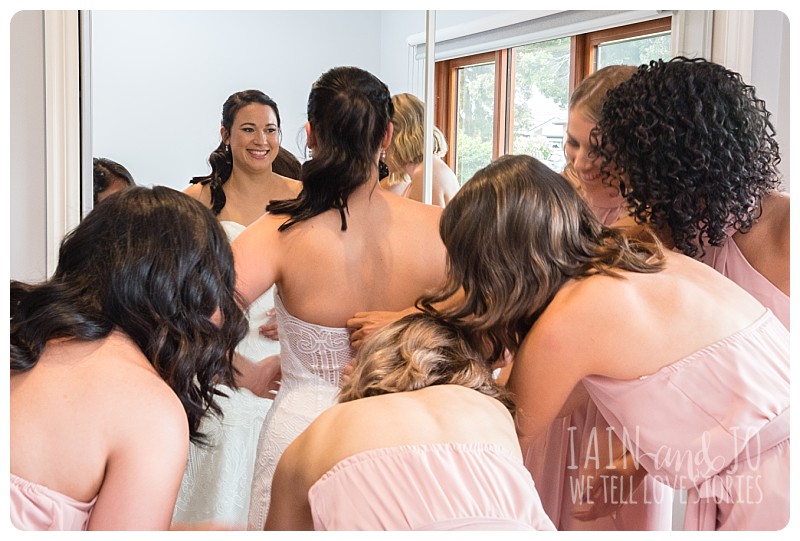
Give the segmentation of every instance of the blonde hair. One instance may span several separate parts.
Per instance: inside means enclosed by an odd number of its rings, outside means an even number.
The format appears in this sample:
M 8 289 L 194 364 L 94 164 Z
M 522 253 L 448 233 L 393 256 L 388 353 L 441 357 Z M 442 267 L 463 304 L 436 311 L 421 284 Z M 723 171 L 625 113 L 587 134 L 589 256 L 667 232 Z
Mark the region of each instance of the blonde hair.
M 513 414 L 514 404 L 509 392 L 494 381 L 490 365 L 470 346 L 462 328 L 424 312 L 406 316 L 375 333 L 359 350 L 356 357 L 354 373 L 339 393 L 339 403 L 377 395 L 417 390 L 435 385 L 453 384 L 469 388 L 501 401 Z
M 603 105 L 606 99 L 609 90 L 626 81 L 636 72 L 637 68 L 629 65 L 611 65 L 596 71 L 581 81 L 574 90 L 569 101 L 569 110 L 575 110 L 580 109 L 582 113 L 587 119 L 596 124 L 600 119 Z
M 598 123 L 602 114 L 602 109 L 609 91 L 632 77 L 638 68 L 628 65 L 611 65 L 600 69 L 591 74 L 580 82 L 571 95 L 568 106 L 570 111 L 578 111 L 589 121 L 594 124 Z M 582 197 L 586 198 L 586 191 L 575 170 L 572 162 L 568 161 L 561 175 L 571 183 Z
M 419 163 L 423 161 L 425 146 L 424 136 L 425 110 L 424 103 L 411 93 L 401 93 L 392 97 L 394 112 L 391 118 L 394 129 L 391 143 L 386 153 L 386 163 L 392 171 L 387 184 L 391 185 L 410 180 L 403 170 L 407 165 Z M 433 153 L 440 158 L 444 157 L 449 149 L 444 134 L 434 125 L 433 132 Z

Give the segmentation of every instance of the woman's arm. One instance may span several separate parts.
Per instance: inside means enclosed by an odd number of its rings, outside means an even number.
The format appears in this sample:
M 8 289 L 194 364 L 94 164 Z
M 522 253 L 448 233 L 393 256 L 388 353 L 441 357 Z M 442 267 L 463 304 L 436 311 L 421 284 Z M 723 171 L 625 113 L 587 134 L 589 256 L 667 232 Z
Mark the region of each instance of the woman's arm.
M 129 407 L 114 407 L 98 412 L 98 417 L 110 427 L 107 434 L 109 449 L 105 473 L 88 526 L 88 530 L 170 530 L 173 511 L 188 458 L 189 440 L 188 424 L 184 410 L 176 396 L 163 391 L 151 392 L 143 388 L 137 401 Z
M 280 251 L 279 234 L 277 229 L 281 222 L 274 215 L 265 214 L 244 230 L 231 244 L 235 261 L 236 289 L 243 298 L 246 307 L 270 288 L 278 280 Z
M 308 499 L 308 487 L 304 479 L 303 473 L 304 469 L 300 455 L 302 451 L 302 446 L 290 445 L 282 455 L 278 463 L 272 482 L 272 496 L 264 530 L 292 531 L 305 530 L 309 531 L 315 529 Z
M 420 312 L 416 305 L 399 311 L 382 311 L 360 312 L 356 313 L 353 317 L 348 320 L 346 326 L 350 333 L 351 346 L 357 349 L 375 332 L 407 315 Z M 443 310 L 447 307 L 454 305 L 463 299 L 463 291 L 459 290 L 458 292 L 442 302 L 434 305 L 434 309 Z
M 517 405 L 516 424 L 521 443 L 534 440 L 544 433 L 557 417 L 569 414 L 586 396 L 581 379 L 590 373 L 590 362 L 588 350 L 586 355 L 580 355 L 581 345 L 590 340 L 589 336 L 576 333 L 573 321 L 566 313 L 561 317 L 554 317 L 546 311 L 528 334 L 514 358 L 513 367 L 506 385 L 513 393 Z

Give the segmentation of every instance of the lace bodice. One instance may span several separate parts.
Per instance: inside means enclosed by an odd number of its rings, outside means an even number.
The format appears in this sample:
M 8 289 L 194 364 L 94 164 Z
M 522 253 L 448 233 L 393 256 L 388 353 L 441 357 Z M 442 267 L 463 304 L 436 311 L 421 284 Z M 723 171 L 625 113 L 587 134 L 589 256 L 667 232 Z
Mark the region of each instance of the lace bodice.
M 259 439 L 251 496 L 248 529 L 261 530 L 266 519 L 269 505 L 272 479 L 280 456 L 286 448 L 319 414 L 336 402 L 342 373 L 354 356 L 347 329 L 322 326 L 306 322 L 290 314 L 285 308 L 278 292 L 275 292 L 275 303 L 281 348 L 281 384 L 273 405 L 267 415 Z
M 312 377 L 316 377 L 335 387 L 339 388 L 341 371 L 352 361 L 353 351 L 350 345 L 349 334 L 346 329 L 329 327 L 308 323 L 290 314 L 285 308 L 277 291 L 275 297 L 275 304 L 278 321 L 281 347 L 284 354 L 281 360 L 283 375 L 281 385 L 292 385 Z

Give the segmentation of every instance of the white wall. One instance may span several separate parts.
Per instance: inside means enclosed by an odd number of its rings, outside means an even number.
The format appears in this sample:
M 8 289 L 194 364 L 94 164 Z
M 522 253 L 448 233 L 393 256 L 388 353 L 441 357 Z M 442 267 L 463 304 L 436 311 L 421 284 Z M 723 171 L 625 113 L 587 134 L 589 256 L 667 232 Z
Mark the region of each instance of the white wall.
M 305 108 L 310 86 L 325 70 L 338 65 L 357 65 L 381 77 L 381 13 L 375 11 L 93 11 L 92 16 L 92 51 L 93 155 L 106 157 L 125 164 L 139 184 L 165 184 L 183 190 L 192 176 L 208 174 L 207 156 L 218 145 L 222 104 L 231 93 L 248 88 L 261 89 L 277 102 L 282 118 L 283 146 L 302 157 L 302 147 L 296 143 L 306 121 Z
M 208 173 L 207 157 L 219 142 L 219 126 L 223 101 L 234 91 L 257 87 L 276 100 L 282 117 L 283 145 L 302 159 L 306 101 L 310 86 L 323 71 L 338 65 L 357 65 L 372 72 L 388 85 L 392 93 L 413 92 L 408 37 L 425 31 L 425 11 L 92 11 L 92 153 L 124 164 L 140 184 L 165 184 L 183 190 L 191 177 Z M 497 11 L 453 11 L 436 14 L 438 30 L 501 14 Z
M 757 96 L 765 101 L 767 108 L 773 115 L 771 119 L 776 130 L 776 137 L 783 157 L 779 167 L 783 175 L 783 188 L 788 192 L 790 188 L 790 88 L 789 19 L 783 12 L 770 10 L 755 11 L 751 75 L 751 83 L 755 86 Z

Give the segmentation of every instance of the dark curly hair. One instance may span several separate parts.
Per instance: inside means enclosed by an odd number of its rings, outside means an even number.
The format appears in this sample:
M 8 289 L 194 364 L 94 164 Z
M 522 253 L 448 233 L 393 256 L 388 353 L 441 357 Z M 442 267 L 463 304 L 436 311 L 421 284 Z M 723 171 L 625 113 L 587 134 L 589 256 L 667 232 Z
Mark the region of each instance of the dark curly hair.
M 741 75 L 702 58 L 677 57 L 667 61 L 659 60 L 640 66 L 632 77 L 609 92 L 597 127 L 592 133 L 592 142 L 600 154 L 605 172 L 616 168 L 625 180 L 624 193 L 637 221 L 652 224 L 657 231 L 669 229 L 676 248 L 689 256 L 698 257 L 704 253 L 705 242 L 718 247 L 725 241 L 727 228 L 747 233 L 761 211 L 761 201 L 765 194 L 778 188 L 781 179 L 777 168 L 780 158 L 774 129 L 764 102 L 756 97 L 755 88 L 744 83 Z
M 190 181 L 191 184 L 209 185 L 211 193 L 211 208 L 214 214 L 218 215 L 224 207 L 227 198 L 222 187 L 230 177 L 233 168 L 232 155 L 228 146 L 221 141 L 219 145 L 208 158 L 208 162 L 212 169 L 210 175 L 193 177 Z M 271 107 L 275 113 L 279 130 L 281 125 L 279 110 L 276 102 L 262 91 L 252 89 L 237 92 L 228 97 L 223 105 L 221 125 L 230 135 L 236 114 L 245 106 L 255 103 Z
M 394 111 L 388 87 L 374 75 L 360 68 L 346 66 L 333 68 L 322 74 L 312 87 L 307 104 L 307 116 L 316 144 L 313 150 L 313 157 L 303 163 L 301 172 L 302 190 L 296 200 L 270 201 L 266 209 L 273 214 L 288 214 L 289 218 L 279 227 L 281 231 L 298 222 L 309 219 L 330 209 L 339 209 L 342 231 L 347 229 L 346 215 L 348 198 L 355 189 L 369 180 L 378 170 L 377 155 Z
M 490 359 L 498 359 L 507 351 L 514 354 L 531 327 L 567 281 L 597 274 L 619 277 L 619 271 L 654 273 L 663 269 L 663 254 L 659 243 L 628 239 L 622 231 L 602 224 L 582 197 L 565 178 L 531 156 L 506 154 L 477 172 L 445 207 L 440 220 L 440 234 L 447 251 L 447 280 L 441 291 L 420 299 L 417 305 L 447 319 L 459 321 L 468 326 L 474 347 L 486 353 Z M 434 306 L 457 295 L 463 289 L 463 300 L 456 303 L 448 302 L 438 311 Z
M 57 268 L 51 278 L 37 285 L 11 281 L 10 372 L 24 372 L 35 368 L 49 340 L 63 338 L 100 341 L 117 328 L 132 339 L 181 401 L 186 412 L 192 441 L 204 444 L 206 436 L 198 431 L 200 420 L 210 410 L 221 416 L 221 411 L 214 399 L 218 382 L 235 388 L 233 361 L 234 349 L 247 332 L 247 321 L 236 299 L 233 257 L 227 235 L 210 211 L 191 197 L 169 188 L 136 186 L 119 193 L 97 206 L 61 243 Z

